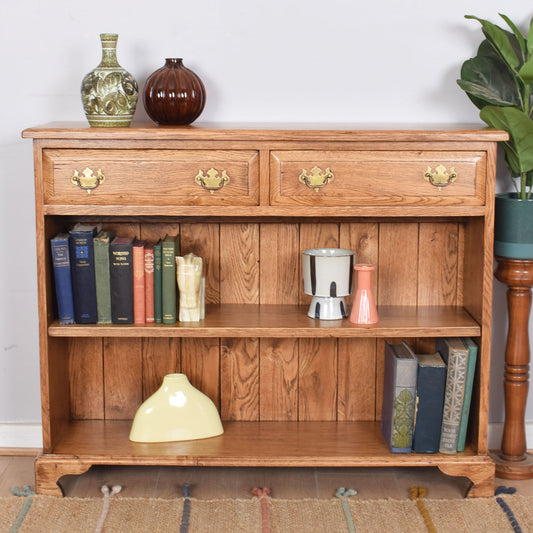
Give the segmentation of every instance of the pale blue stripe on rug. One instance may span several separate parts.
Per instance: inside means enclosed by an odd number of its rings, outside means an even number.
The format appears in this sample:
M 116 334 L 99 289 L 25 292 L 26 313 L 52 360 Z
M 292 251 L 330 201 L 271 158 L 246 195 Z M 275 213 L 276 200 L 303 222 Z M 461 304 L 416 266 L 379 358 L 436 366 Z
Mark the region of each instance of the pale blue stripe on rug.
M 32 496 L 36 494 L 27 484 L 22 491 L 17 487 L 12 487 L 11 493 L 16 496 L 22 496 L 27 498 L 16 520 L 10 530 L 10 533 L 16 533 L 19 529 L 23 522 L 33 502 Z
M 336 491 L 335 496 L 341 500 L 341 503 L 346 520 L 349 533 L 356 533 L 355 526 L 351 512 L 347 500 L 348 497 L 358 494 L 356 490 L 351 488 L 346 490 L 344 487 L 339 487 Z

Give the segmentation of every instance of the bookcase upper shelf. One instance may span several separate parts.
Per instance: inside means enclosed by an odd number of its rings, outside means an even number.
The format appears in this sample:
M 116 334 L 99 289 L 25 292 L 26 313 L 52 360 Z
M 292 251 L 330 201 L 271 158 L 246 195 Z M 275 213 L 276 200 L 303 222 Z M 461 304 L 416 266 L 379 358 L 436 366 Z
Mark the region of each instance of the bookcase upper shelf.
M 306 316 L 307 307 L 294 305 L 215 304 L 206 306 L 206 318 L 197 323 L 179 322 L 173 325 L 150 324 L 138 325 L 109 325 L 101 324 L 91 325 L 75 324 L 64 326 L 55 321 L 48 329 L 49 336 L 58 337 L 137 337 L 141 335 L 145 337 L 231 337 L 239 338 L 260 337 L 294 338 L 357 337 L 385 337 L 398 336 L 411 337 L 462 336 L 479 336 L 480 328 L 476 321 L 461 307 L 441 306 L 421 306 L 417 307 L 383 306 L 379 308 L 379 323 L 370 327 L 355 325 L 346 320 L 315 320 Z

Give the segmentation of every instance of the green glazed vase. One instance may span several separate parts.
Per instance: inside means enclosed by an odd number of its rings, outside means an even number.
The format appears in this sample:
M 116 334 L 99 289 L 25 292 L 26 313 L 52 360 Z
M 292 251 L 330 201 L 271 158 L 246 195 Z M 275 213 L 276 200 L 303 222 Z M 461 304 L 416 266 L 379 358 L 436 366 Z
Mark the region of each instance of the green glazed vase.
M 126 127 L 130 125 L 135 111 L 138 98 L 138 84 L 131 74 L 119 65 L 116 55 L 116 50 L 118 34 L 100 34 L 102 46 L 102 58 L 101 63 L 84 77 L 81 86 L 81 94 L 84 110 L 88 121 L 91 126 L 102 127 Z
M 518 259 L 529 260 L 533 259 L 533 199 L 527 200 L 520 200 L 515 193 L 496 194 L 495 205 L 495 233 L 494 252 L 496 256 L 514 259 Z

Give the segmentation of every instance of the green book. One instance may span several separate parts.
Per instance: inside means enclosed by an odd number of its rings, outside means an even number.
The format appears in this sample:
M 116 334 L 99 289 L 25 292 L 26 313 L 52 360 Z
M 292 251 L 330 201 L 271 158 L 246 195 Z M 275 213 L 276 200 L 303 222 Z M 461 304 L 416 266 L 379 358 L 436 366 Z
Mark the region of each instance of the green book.
M 111 304 L 110 285 L 109 262 L 109 244 L 115 235 L 115 231 L 108 231 L 102 230 L 93 238 L 94 254 L 96 291 L 97 311 L 97 323 L 108 324 L 112 322 L 111 317 Z
M 162 239 L 154 244 L 154 315 L 155 323 L 162 323 L 162 252 Z
M 457 447 L 457 451 L 460 452 L 464 451 L 468 424 L 474 378 L 476 366 L 478 347 L 476 343 L 470 338 L 462 338 L 463 342 L 468 349 L 469 353 L 465 381 L 465 389 L 461 417 Z
M 174 324 L 177 319 L 177 291 L 176 266 L 176 256 L 180 255 L 179 235 L 167 235 L 162 242 L 162 320 L 163 324 Z

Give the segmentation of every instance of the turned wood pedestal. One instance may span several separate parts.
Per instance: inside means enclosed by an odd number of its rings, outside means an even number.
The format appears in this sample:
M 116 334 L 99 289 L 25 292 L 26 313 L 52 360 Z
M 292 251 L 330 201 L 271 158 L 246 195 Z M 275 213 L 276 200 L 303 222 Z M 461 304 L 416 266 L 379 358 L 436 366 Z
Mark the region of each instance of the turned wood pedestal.
M 509 325 L 505 355 L 504 389 L 505 405 L 505 419 L 501 450 L 495 454 L 496 470 L 497 476 L 509 479 L 526 479 L 533 478 L 533 456 L 526 452 L 525 413 L 529 384 L 530 346 L 529 342 L 528 325 L 532 299 L 531 288 L 533 284 L 533 260 L 518 260 L 496 257 L 498 264 L 495 274 L 497 279 L 508 286 L 507 295 L 509 319 Z

